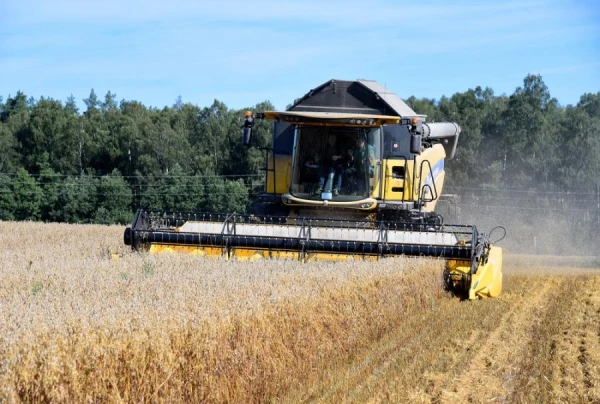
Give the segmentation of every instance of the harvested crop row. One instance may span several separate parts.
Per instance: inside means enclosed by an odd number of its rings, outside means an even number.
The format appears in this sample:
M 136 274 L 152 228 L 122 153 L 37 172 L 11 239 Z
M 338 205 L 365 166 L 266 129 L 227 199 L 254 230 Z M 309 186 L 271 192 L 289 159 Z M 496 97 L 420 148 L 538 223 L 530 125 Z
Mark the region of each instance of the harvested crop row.
M 600 302 L 592 292 L 600 280 L 597 271 L 576 271 L 572 274 L 564 270 L 514 270 L 506 278 L 504 293 L 499 299 L 465 303 L 452 299 L 440 299 L 430 313 L 420 311 L 407 315 L 401 327 L 395 328 L 369 349 L 361 353 L 348 366 L 333 369 L 318 383 L 308 388 L 310 396 L 301 390 L 288 396 L 289 402 L 307 401 L 330 402 L 427 402 L 445 403 L 466 402 L 598 402 L 598 378 L 600 363 L 596 354 L 599 342 Z
M 479 356 L 489 361 L 496 354 L 486 342 L 496 338 L 497 328 L 504 316 L 508 315 L 507 321 L 511 321 L 515 314 L 519 314 L 519 302 L 531 297 L 523 294 L 525 282 L 518 279 L 511 279 L 508 283 L 507 299 L 486 300 L 478 302 L 461 302 L 456 299 L 441 299 L 428 311 L 419 310 L 407 314 L 402 326 L 391 331 L 369 350 L 364 352 L 346 369 L 336 369 L 337 374 L 330 374 L 323 383 L 313 388 L 318 402 L 365 402 L 371 400 L 382 402 L 466 402 L 475 398 L 493 397 L 488 390 L 480 391 L 482 374 Z M 532 285 L 542 286 L 545 281 L 540 279 Z M 547 289 L 536 296 L 546 296 Z M 332 384 L 328 380 L 338 380 L 338 384 Z M 468 373 L 473 366 L 473 374 Z M 483 366 L 492 366 L 488 363 Z
M 571 302 L 563 301 L 559 304 L 571 306 L 567 314 L 553 319 L 557 324 L 555 331 L 546 345 L 547 351 L 544 357 L 545 361 L 541 365 L 545 373 L 546 384 L 544 388 L 548 401 L 561 402 L 600 402 L 600 296 L 598 292 L 600 288 L 600 276 L 594 276 L 587 279 L 572 290 L 573 298 Z

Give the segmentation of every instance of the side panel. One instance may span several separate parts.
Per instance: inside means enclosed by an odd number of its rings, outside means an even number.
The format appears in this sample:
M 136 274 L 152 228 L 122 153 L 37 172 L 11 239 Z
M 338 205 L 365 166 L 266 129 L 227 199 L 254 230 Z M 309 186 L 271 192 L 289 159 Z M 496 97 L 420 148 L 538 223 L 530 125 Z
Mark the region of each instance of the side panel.
M 268 160 L 267 170 L 266 192 L 280 194 L 287 193 L 290 191 L 291 167 L 292 155 L 285 155 L 277 154 L 274 156 L 275 164 L 275 168 L 273 171 L 273 159 L 271 156 Z
M 445 153 L 444 148 L 439 144 L 427 149 L 417 156 L 415 160 L 399 157 L 385 159 L 383 162 L 383 193 L 382 197 L 383 201 L 406 202 L 418 201 L 419 196 L 424 196 L 424 199 L 433 199 L 433 201 L 425 203 L 423 207 L 423 211 L 433 211 L 437 203 L 437 199 L 441 194 L 445 177 L 444 164 Z M 424 195 L 419 194 L 424 191 Z
M 277 155 L 290 155 L 292 154 L 294 138 L 294 126 L 288 124 L 283 122 L 274 121 L 273 142 L 273 153 Z
M 415 187 L 414 192 L 415 197 L 418 197 L 419 193 L 423 193 L 423 199 L 433 199 L 432 201 L 424 203 L 423 210 L 427 212 L 434 210 L 438 199 L 442 192 L 444 177 L 445 179 L 445 151 L 442 145 L 437 144 L 432 147 L 427 149 L 420 154 L 416 159 Z
M 477 271 L 472 277 L 471 282 L 471 287 L 469 291 L 469 299 L 473 300 L 473 299 L 485 297 L 496 297 L 500 295 L 502 291 L 502 250 L 500 247 L 492 246 L 485 261 L 478 266 Z
M 412 196 L 413 188 L 412 190 L 413 161 L 405 159 L 396 159 L 387 159 L 383 161 L 383 193 L 382 197 L 383 201 L 406 202 L 414 201 L 416 199 Z
M 411 202 L 415 201 L 416 197 L 413 193 L 413 189 L 412 185 L 414 172 L 413 167 L 413 156 L 410 152 L 410 134 L 408 128 L 404 125 L 387 125 L 383 127 L 384 140 L 383 138 L 383 149 L 382 178 L 383 178 L 381 198 L 385 201 L 392 202 Z

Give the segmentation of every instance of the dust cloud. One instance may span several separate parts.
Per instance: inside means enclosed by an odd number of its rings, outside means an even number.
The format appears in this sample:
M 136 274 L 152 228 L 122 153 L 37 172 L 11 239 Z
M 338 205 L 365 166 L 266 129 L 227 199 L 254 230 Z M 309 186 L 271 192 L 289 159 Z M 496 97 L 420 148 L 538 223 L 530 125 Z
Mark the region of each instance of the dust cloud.
M 596 201 L 596 195 L 589 193 L 572 194 L 562 193 L 536 193 L 532 191 L 493 191 L 477 190 L 477 192 L 464 192 L 451 198 L 452 202 L 443 203 L 438 210 L 443 216 L 445 223 L 474 224 L 480 232 L 489 233 L 495 226 L 503 226 L 506 230 L 506 237 L 498 243 L 508 254 L 530 254 L 542 256 L 577 257 L 579 262 L 586 266 L 586 261 L 600 269 L 600 209 Z M 490 235 L 493 242 L 502 236 L 503 232 L 500 228 Z

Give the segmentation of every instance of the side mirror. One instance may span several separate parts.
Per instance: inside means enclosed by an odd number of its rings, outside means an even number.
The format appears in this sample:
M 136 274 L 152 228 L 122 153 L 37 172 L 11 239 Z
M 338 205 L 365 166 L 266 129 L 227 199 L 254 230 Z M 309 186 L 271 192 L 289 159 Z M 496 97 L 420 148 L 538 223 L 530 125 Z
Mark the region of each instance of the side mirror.
M 421 152 L 422 135 L 416 135 L 412 134 L 411 136 L 410 145 L 410 152 L 413 154 L 420 154 Z
M 252 132 L 254 123 L 254 120 L 250 112 L 248 112 L 250 111 L 246 112 L 246 117 L 244 123 L 242 127 L 243 128 L 242 137 L 242 144 L 245 146 L 250 146 L 252 136 Z

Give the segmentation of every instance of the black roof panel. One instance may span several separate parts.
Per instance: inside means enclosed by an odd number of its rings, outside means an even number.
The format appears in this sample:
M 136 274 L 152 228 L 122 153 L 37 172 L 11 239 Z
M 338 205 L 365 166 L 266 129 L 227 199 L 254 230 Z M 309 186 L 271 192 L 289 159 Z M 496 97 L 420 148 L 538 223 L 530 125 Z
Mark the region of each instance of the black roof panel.
M 288 110 L 300 112 L 329 112 L 378 115 L 391 115 L 403 117 L 418 116 L 407 104 L 394 93 L 388 90 L 375 81 L 367 80 L 346 81 L 342 80 L 330 80 L 310 91 L 291 106 Z

